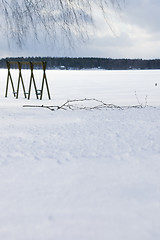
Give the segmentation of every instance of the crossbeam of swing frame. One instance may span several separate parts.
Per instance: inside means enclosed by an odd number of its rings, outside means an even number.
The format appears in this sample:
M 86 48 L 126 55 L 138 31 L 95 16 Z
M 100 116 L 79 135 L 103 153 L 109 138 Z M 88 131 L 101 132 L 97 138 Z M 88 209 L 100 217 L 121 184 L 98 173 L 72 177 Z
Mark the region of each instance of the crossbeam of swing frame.
M 21 63 L 21 65 L 30 65 L 31 62 L 33 65 L 42 65 L 42 63 L 47 63 L 44 61 L 35 62 L 29 61 L 6 61 L 10 63 L 10 65 L 17 64 L 18 66 L 18 63 Z
M 46 75 L 46 68 L 47 62 L 43 61 L 39 62 L 35 62 L 21 61 L 23 62 L 15 61 L 7 61 L 6 64 L 7 64 L 8 72 L 6 88 L 6 92 L 5 97 L 7 97 L 8 91 L 9 80 L 11 81 L 12 89 L 15 97 L 18 98 L 19 92 L 20 81 L 22 84 L 23 90 L 25 98 L 27 98 L 27 95 L 28 94 L 28 99 L 30 99 L 31 89 L 32 83 L 32 81 L 34 86 L 35 92 L 37 99 L 39 99 L 38 94 L 39 96 L 38 91 L 36 85 L 36 84 L 33 71 L 34 69 L 34 65 L 41 65 L 43 70 L 43 74 L 41 90 L 39 90 L 40 92 L 40 100 L 42 100 L 43 95 L 44 83 L 46 83 L 47 92 L 49 100 L 50 98 L 51 100 L 50 91 L 49 93 L 49 88 Z M 21 71 L 22 69 L 22 65 L 28 65 L 30 66 L 31 74 L 30 78 L 29 89 L 28 93 L 25 92 L 25 87 Z M 11 66 L 12 65 L 16 65 L 14 64 L 18 65 L 19 73 L 17 89 L 17 92 L 15 92 L 15 90 L 14 86 L 13 81 L 10 70 Z

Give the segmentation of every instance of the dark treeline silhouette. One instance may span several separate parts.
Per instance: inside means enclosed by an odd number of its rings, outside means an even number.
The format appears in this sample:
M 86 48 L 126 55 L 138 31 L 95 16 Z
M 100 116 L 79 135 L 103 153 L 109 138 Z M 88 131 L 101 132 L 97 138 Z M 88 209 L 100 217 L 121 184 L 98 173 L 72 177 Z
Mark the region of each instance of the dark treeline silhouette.
M 19 62 L 26 61 L 34 61 L 32 62 L 46 61 L 47 63 L 47 69 L 67 69 L 67 70 L 71 69 L 75 70 L 86 69 L 99 69 L 114 70 L 118 70 L 139 69 L 160 69 L 160 59 L 145 60 L 141 59 L 122 59 L 102 58 L 78 58 L 58 57 L 28 57 L 24 58 L 22 57 L 19 57 L 15 58 L 4 58 L 0 60 L 0 68 L 6 68 L 6 61 L 21 61 Z M 22 67 L 27 68 L 27 64 Z M 37 68 L 39 67 L 38 65 Z

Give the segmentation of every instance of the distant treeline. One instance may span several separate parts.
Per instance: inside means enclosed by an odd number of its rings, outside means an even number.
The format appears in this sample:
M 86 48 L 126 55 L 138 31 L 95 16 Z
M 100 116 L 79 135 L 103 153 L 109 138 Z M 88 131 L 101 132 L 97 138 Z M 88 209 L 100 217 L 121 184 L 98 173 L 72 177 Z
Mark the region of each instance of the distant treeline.
M 122 59 L 102 58 L 78 58 L 58 57 L 30 57 L 22 58 L 24 57 L 20 57 L 16 58 L 4 58 L 0 60 L 0 68 L 6 68 L 6 61 L 46 61 L 47 63 L 47 69 L 67 69 L 67 70 L 71 69 L 75 70 L 86 69 L 99 69 L 118 70 L 139 69 L 160 69 L 160 59 L 147 60 L 139 59 Z

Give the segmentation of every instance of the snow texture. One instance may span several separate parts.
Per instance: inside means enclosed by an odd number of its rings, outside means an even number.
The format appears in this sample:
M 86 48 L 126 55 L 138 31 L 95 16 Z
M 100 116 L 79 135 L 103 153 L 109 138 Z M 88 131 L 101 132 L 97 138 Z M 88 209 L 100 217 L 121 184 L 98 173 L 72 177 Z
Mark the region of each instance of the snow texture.
M 19 99 L 14 99 L 10 91 L 9 98 L 4 98 L 6 75 L 6 71 L 1 69 L 0 104 L 0 225 L 0 239 L 7 240 L 70 240 L 74 239 L 79 240 L 129 240 L 160 240 L 160 120 L 160 71 L 47 71 L 50 88 L 53 100 L 49 101 L 44 95 L 44 100 L 35 100 L 34 93 L 31 100 L 25 100 L 21 93 Z M 140 108 L 131 108 L 123 110 L 116 109 L 88 111 L 84 110 L 70 111 L 60 110 L 56 111 L 40 108 L 23 108 L 23 104 L 40 105 L 56 105 L 64 102 L 68 99 L 75 99 L 93 97 L 109 103 L 121 105 L 138 105 L 138 101 L 146 105 L 146 94 L 148 107 Z

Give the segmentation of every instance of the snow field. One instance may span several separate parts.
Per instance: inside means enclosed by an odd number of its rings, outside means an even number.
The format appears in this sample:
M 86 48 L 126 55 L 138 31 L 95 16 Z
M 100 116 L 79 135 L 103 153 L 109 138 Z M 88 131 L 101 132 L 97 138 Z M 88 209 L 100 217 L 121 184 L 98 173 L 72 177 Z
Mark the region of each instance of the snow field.
M 113 240 L 122 239 L 151 240 L 160 239 L 160 173 L 160 128 L 159 87 L 155 88 L 154 81 L 158 82 L 159 71 L 138 71 L 128 72 L 119 71 L 111 72 L 101 71 L 97 72 L 83 71 L 79 72 L 69 71 L 53 71 L 56 79 L 51 82 L 51 70 L 48 74 L 50 88 L 54 93 L 53 100 L 38 101 L 33 98 L 29 101 L 25 100 L 22 95 L 17 101 L 11 95 L 6 99 L 1 95 L 0 104 L 0 132 L 1 136 L 0 147 L 0 239 L 7 240 L 14 239 L 18 240 L 71 239 L 95 240 L 100 239 L 104 240 L 108 239 Z M 112 103 L 120 105 L 137 105 L 137 100 L 134 95 L 135 90 L 141 102 L 148 93 L 148 104 L 157 107 L 147 107 L 142 109 L 134 108 L 122 110 L 117 109 L 86 111 L 65 111 L 61 110 L 53 112 L 42 108 L 23 108 L 23 104 L 37 104 L 56 105 L 69 99 L 94 97 Z M 112 78 L 113 82 L 106 82 L 106 78 Z M 133 78 L 130 84 L 126 81 Z M 138 82 L 142 77 L 143 83 Z M 117 83 L 117 77 L 121 83 Z M 129 93 L 133 92 L 133 96 Z

